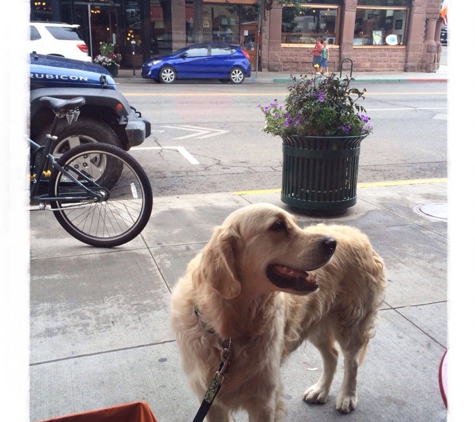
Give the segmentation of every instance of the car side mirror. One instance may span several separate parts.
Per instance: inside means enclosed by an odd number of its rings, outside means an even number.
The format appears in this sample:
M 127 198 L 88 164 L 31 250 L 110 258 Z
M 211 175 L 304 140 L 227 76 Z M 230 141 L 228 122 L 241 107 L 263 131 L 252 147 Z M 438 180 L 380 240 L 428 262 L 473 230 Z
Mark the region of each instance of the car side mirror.
M 180 57 L 180 58 L 184 58 L 188 57 L 188 53 L 186 52 L 185 52 L 181 54 Z

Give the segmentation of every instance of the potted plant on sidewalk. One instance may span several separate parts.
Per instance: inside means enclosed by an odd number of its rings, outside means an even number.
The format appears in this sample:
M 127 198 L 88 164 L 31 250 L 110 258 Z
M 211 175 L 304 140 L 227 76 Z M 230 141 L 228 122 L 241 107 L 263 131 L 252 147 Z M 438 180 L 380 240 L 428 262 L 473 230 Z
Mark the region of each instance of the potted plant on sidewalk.
M 104 42 L 100 42 L 99 51 L 99 55 L 95 56 L 94 62 L 99 64 L 103 66 L 104 68 L 108 70 L 113 77 L 118 75 L 118 71 L 122 57 L 121 55 L 114 52 L 114 45 L 109 43 Z
M 282 138 L 283 156 L 282 188 L 281 201 L 294 208 L 311 213 L 340 214 L 350 207 L 356 204 L 356 190 L 360 149 L 361 141 L 373 131 L 365 110 L 357 101 L 363 99 L 365 91 L 350 87 L 351 77 L 341 79 L 333 72 L 327 77 L 292 77 L 292 83 L 289 87 L 289 93 L 282 105 L 275 100 L 267 106 L 258 105 L 264 114 L 266 123 L 263 131 Z

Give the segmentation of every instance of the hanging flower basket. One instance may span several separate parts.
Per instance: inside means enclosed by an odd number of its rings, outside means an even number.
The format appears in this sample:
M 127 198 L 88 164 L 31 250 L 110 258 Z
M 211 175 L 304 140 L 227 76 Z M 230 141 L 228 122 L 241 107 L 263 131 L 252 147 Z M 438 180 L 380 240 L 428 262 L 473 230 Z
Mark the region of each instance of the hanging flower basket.
M 101 65 L 114 77 L 118 75 L 119 66 L 122 59 L 121 54 L 115 53 L 114 50 L 114 45 L 109 43 L 100 42 L 99 50 L 100 54 L 94 57 L 94 62 Z
M 103 64 L 102 66 L 114 77 L 118 76 L 119 65 L 118 65 L 114 63 L 107 65 Z

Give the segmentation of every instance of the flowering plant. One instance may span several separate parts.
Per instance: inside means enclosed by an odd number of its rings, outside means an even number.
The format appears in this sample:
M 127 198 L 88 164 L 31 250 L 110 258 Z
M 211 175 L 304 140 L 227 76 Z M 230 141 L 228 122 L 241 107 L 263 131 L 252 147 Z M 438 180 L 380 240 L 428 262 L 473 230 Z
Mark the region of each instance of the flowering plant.
M 123 57 L 119 54 L 114 53 L 114 45 L 109 43 L 104 42 L 100 42 L 99 50 L 100 54 L 94 57 L 94 62 L 100 64 L 104 66 L 109 66 L 115 63 L 118 67 L 122 58 Z
M 275 100 L 267 106 L 258 105 L 264 114 L 266 124 L 262 131 L 277 136 L 293 135 L 314 136 L 359 136 L 369 134 L 373 129 L 369 122 L 370 118 L 365 114 L 366 110 L 360 105 L 355 103 L 360 99 L 364 99 L 365 88 L 362 92 L 356 88 L 349 88 L 352 78 L 340 79 L 333 73 L 322 79 L 315 77 L 309 78 L 305 75 L 297 79 L 294 75 L 292 78 L 293 82 L 289 88 L 289 94 L 285 99 L 284 104 L 280 104 Z

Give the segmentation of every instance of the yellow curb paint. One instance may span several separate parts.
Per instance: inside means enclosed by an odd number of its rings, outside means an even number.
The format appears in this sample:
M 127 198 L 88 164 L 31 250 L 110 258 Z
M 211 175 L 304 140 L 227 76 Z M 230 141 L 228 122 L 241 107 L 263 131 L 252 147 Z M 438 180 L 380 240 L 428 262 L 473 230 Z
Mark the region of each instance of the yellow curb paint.
M 358 183 L 357 187 L 360 188 L 383 187 L 394 186 L 413 185 L 420 184 L 424 184 L 443 183 L 447 182 L 447 178 L 435 178 L 433 179 L 420 179 L 410 180 L 388 181 L 379 182 L 363 183 Z M 280 188 L 276 189 L 256 190 L 242 191 L 234 192 L 234 195 L 257 195 L 278 193 L 282 192 Z

